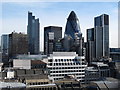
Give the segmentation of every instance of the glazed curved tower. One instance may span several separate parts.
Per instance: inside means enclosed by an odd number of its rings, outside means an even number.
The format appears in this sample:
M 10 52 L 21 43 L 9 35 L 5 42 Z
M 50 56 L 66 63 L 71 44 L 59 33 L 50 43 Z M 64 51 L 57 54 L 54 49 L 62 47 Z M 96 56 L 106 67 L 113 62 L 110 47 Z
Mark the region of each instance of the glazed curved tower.
M 74 11 L 71 11 L 71 12 L 67 20 L 65 31 L 64 41 L 65 39 L 64 44 L 65 51 L 71 51 L 76 52 L 80 57 L 82 54 L 82 33 L 81 33 L 79 21 Z
M 81 33 L 79 21 L 74 11 L 71 11 L 71 12 L 67 20 L 67 22 L 65 30 L 65 35 L 69 36 L 74 39 L 75 39 L 76 36 L 75 36 L 77 33 L 78 37 L 82 37 L 82 34 Z

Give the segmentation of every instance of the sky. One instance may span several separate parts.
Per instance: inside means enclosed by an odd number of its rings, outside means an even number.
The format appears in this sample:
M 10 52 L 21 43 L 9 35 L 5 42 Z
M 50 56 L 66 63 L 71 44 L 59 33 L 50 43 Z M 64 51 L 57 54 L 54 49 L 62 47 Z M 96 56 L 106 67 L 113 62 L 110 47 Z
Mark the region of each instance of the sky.
M 71 11 L 74 11 L 79 19 L 81 31 L 82 32 L 86 42 L 86 29 L 93 28 L 94 26 L 94 17 L 99 16 L 102 14 L 108 14 L 110 18 L 110 25 L 109 29 L 110 35 L 109 33 L 110 41 L 110 47 L 118 47 L 118 3 L 116 2 L 68 2 L 38 2 L 40 1 L 34 2 L 16 2 L 12 1 L 14 2 L 4 2 L 0 3 L 0 26 L 1 24 L 0 32 L 0 36 L 3 34 L 8 34 L 12 32 L 13 31 L 27 33 L 28 10 L 29 11 L 30 11 L 37 17 L 35 18 L 39 18 L 40 22 L 40 47 L 42 51 L 43 49 L 43 33 L 44 27 L 49 26 L 61 26 L 63 29 L 63 37 L 64 35 L 65 28 L 67 20 L 67 19 Z

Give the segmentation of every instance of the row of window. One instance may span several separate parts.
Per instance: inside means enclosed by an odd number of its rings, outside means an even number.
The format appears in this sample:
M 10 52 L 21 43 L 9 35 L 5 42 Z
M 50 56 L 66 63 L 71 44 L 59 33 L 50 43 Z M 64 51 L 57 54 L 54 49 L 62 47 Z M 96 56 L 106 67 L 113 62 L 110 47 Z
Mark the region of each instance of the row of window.
M 54 77 L 57 76 L 55 77 L 62 76 L 66 76 L 68 74 L 53 74 L 55 75 L 50 75 L 50 76 Z M 78 74 L 73 74 L 77 76 L 80 75 L 86 75 L 84 73 L 80 73 Z
M 48 84 L 48 82 L 35 82 L 31 83 L 27 83 L 30 85 L 37 85 Z
M 53 67 L 49 68 L 50 70 L 63 69 L 82 69 L 86 68 L 82 66 L 80 67 Z
M 40 87 L 40 88 L 27 88 L 27 89 L 25 89 L 25 90 L 58 90 L 56 87 Z M 23 89 L 24 90 L 24 89 Z
M 68 63 L 48 63 L 49 66 L 55 65 L 53 66 L 58 66 L 71 65 L 85 65 L 85 63 L 75 62 L 71 62 L 73 63 L 66 62 Z
M 70 71 L 66 70 L 64 71 L 50 71 L 50 73 L 61 73 L 74 72 L 84 72 L 86 70 L 68 70 Z
M 76 59 L 55 59 L 54 61 L 57 62 L 64 62 L 68 61 L 66 62 L 71 61 L 69 62 L 73 61 L 76 62 L 74 61 L 78 61 L 80 60 Z M 51 59 L 49 59 L 48 62 L 52 62 L 53 60 Z M 83 58 L 82 60 L 79 61 L 83 61 L 85 60 Z

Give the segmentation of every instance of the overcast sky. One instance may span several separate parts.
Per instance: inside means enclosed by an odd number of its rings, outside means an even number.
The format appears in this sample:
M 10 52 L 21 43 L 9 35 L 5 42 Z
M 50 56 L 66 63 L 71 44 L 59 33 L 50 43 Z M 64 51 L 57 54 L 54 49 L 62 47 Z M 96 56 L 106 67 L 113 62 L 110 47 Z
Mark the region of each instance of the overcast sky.
M 3 2 L 2 5 L 0 4 L 2 10 L 0 10 L 1 11 L 0 13 L 2 13 L 0 19 L 2 26 L 2 28 L 0 28 L 0 35 L 3 34 L 8 34 L 12 32 L 13 31 L 26 33 L 27 31 L 27 17 L 28 11 L 34 12 L 33 13 L 33 15 L 40 19 L 40 36 L 43 37 L 43 30 L 45 26 L 49 26 L 51 25 L 55 26 L 59 26 L 63 27 L 63 36 L 64 34 L 65 27 L 67 19 L 67 18 L 69 14 L 72 10 L 75 11 L 76 14 L 79 19 L 81 31 L 86 40 L 86 29 L 95 27 L 94 26 L 94 17 L 98 16 L 102 14 L 108 14 L 110 17 L 110 29 L 109 27 L 110 35 L 110 47 L 117 47 L 118 45 L 118 3 L 116 2 Z M 43 38 L 41 38 L 41 50 L 43 47 Z

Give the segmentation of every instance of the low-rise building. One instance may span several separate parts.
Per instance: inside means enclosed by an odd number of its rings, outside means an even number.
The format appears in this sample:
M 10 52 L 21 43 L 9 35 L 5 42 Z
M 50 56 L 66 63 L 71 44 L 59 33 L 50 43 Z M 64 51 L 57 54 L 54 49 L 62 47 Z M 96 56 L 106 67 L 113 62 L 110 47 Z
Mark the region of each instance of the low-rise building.
M 86 74 L 85 79 L 86 77 L 86 83 L 90 83 L 90 81 L 96 81 L 100 79 L 100 74 L 99 70 L 95 67 L 87 67 L 86 70 L 85 76 Z
M 66 76 L 72 75 L 74 78 L 82 83 L 86 82 L 85 81 L 85 69 L 87 66 L 85 61 L 85 57 L 83 56 L 77 56 L 79 55 L 75 53 L 77 52 L 53 52 L 53 54 L 50 54 L 50 57 L 48 57 L 48 62 L 47 67 L 49 71 L 49 76 L 48 74 L 49 79 L 51 79 L 54 83 L 54 81 L 61 80 Z
M 92 65 L 95 67 L 97 67 L 99 72 L 100 72 L 100 76 L 101 78 L 105 77 L 109 77 L 110 75 L 110 69 L 108 65 L 109 64 L 105 64 L 102 62 L 92 62 Z
M 46 68 L 46 63 L 41 60 L 33 60 L 29 59 L 31 60 L 27 59 L 28 60 L 24 59 L 14 59 L 13 62 L 13 68 L 26 69 L 35 69 Z
M 110 59 L 111 57 L 113 61 L 118 60 L 120 60 L 120 48 L 110 48 Z

